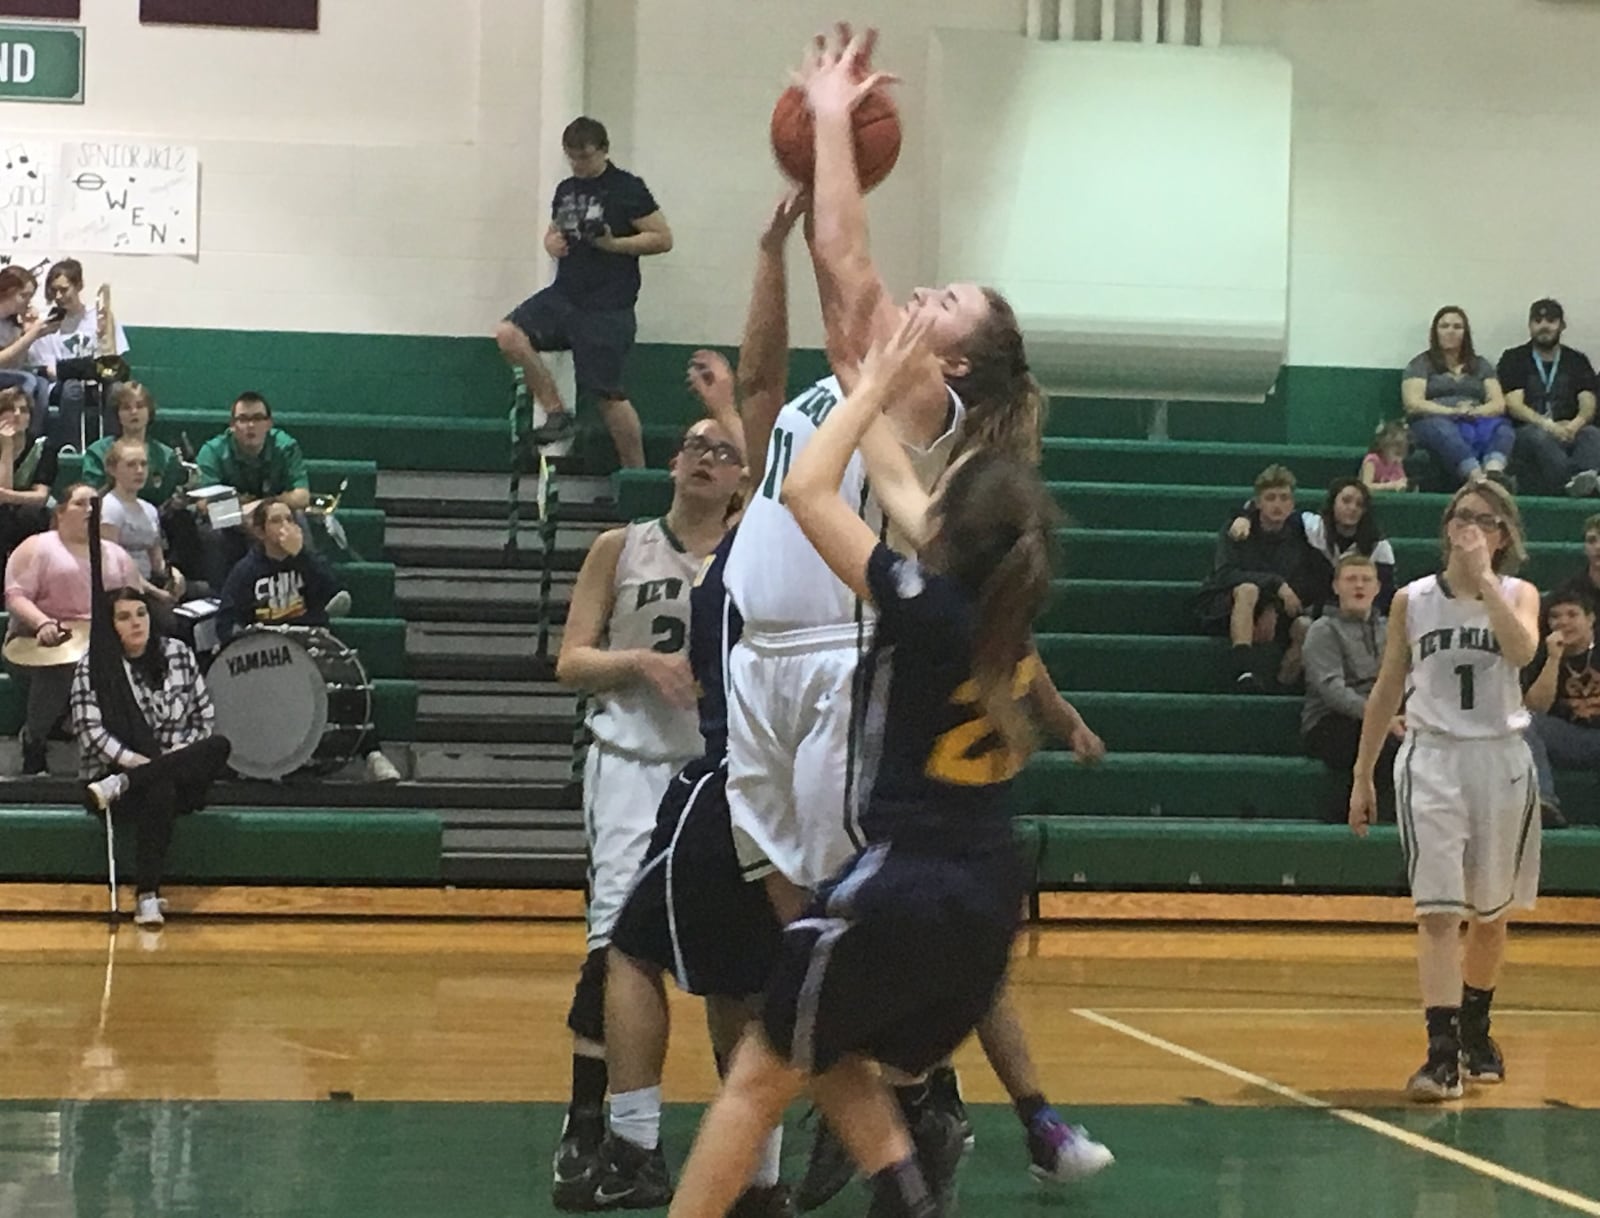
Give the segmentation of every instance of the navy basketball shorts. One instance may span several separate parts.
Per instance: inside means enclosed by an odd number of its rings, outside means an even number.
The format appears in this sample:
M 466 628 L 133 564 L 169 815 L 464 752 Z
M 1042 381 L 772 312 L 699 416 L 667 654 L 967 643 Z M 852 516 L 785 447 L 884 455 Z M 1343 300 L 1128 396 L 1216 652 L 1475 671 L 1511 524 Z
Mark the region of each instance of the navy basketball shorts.
M 663 796 L 650 845 L 612 934 L 612 945 L 624 954 L 669 971 L 685 993 L 743 998 L 763 991 L 778 954 L 782 932 L 761 882 L 743 881 L 734 848 L 726 795 L 726 766 L 722 760 L 697 759 L 678 773 Z
M 917 853 L 895 845 L 870 846 L 820 889 L 806 915 L 785 929 L 782 951 L 764 998 L 762 1023 L 770 1047 L 793 1066 L 812 1074 L 823 1073 L 846 1055 L 860 1055 L 916 1076 L 949 1057 L 990 1009 L 1004 978 L 1019 922 L 1023 885 L 1015 849 L 1008 843 L 982 855 L 952 856 Z
M 633 309 L 591 310 L 580 308 L 552 285 L 520 303 L 505 319 L 523 331 L 537 351 L 572 351 L 577 392 L 606 400 L 623 400 L 628 396 L 624 387 L 624 366 L 636 336 L 636 317 Z

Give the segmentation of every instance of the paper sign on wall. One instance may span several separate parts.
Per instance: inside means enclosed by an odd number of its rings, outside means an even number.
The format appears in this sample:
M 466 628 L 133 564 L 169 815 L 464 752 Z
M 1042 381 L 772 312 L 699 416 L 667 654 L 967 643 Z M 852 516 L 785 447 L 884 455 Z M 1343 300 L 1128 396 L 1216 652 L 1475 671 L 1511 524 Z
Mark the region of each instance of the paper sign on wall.
M 147 255 L 192 255 L 198 252 L 198 153 L 193 146 L 131 140 L 93 139 L 57 142 L 25 137 L 8 139 L 0 148 L 0 242 L 19 248 Z

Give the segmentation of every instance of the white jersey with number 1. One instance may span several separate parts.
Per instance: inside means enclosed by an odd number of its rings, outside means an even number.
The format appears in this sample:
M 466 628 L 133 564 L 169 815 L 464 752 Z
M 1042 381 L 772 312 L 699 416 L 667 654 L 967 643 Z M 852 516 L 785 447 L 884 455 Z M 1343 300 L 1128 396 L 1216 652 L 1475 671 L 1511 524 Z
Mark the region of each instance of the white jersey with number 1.
M 836 377 L 823 378 L 782 408 L 774 424 L 763 480 L 747 504 L 725 570 L 727 590 L 743 616 L 747 633 L 775 634 L 829 627 L 854 628 L 859 616 L 871 614 L 827 566 L 780 500 L 782 483 L 795 459 L 845 393 Z M 925 451 L 905 447 L 923 487 L 931 486 L 949 461 L 963 410 L 959 399 L 951 393 L 952 419 L 944 435 Z M 883 531 L 883 514 L 867 485 L 864 463 L 859 452 L 852 454 L 841 483 L 840 497 L 877 532 Z
M 1429 576 L 1407 585 L 1406 628 L 1411 657 L 1405 714 L 1410 728 L 1461 739 L 1484 739 L 1517 735 L 1526 727 L 1531 717 L 1524 705 L 1519 670 L 1503 657 L 1483 601 L 1455 596 L 1442 576 Z M 1511 577 L 1500 577 L 1501 592 L 1510 602 L 1519 581 Z

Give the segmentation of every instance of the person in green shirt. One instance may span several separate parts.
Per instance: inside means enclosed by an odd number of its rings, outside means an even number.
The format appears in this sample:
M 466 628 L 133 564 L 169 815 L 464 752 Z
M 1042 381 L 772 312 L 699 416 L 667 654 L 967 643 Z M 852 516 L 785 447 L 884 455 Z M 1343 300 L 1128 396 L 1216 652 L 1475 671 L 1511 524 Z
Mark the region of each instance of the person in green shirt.
M 187 475 L 178 452 L 148 434 L 156 416 L 156 403 L 149 389 L 140 382 L 129 382 L 118 396 L 117 408 L 122 437 L 144 442 L 149 458 L 149 479 L 138 496 L 160 508 L 184 490 Z M 106 436 L 92 444 L 83 455 L 80 480 L 97 487 L 106 487 L 110 481 L 106 468 L 107 455 L 118 437 Z
M 202 485 L 228 485 L 238 492 L 241 508 L 247 519 L 254 503 L 271 498 L 289 505 L 304 526 L 304 513 L 310 503 L 309 475 L 299 443 L 288 433 L 274 426 L 270 404 L 258 392 L 246 391 L 232 404 L 229 429 L 203 444 L 196 458 Z M 220 589 L 228 573 L 249 548 L 249 538 L 241 527 L 204 530 L 206 579 L 213 589 Z

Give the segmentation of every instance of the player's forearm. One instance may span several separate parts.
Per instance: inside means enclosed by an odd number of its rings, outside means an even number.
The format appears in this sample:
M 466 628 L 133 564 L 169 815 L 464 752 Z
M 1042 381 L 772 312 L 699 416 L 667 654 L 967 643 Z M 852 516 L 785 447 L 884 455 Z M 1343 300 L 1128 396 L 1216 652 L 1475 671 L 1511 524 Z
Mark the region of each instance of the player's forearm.
M 1404 676 L 1396 677 L 1386 674 L 1380 676 L 1366 700 L 1355 770 L 1358 776 L 1371 776 L 1402 699 Z
M 586 647 L 563 647 L 557 662 L 556 673 L 558 682 L 568 688 L 599 692 L 626 687 L 637 683 L 640 679 L 637 651 L 631 649 L 612 651 L 601 648 Z
M 859 444 L 873 493 L 889 520 L 910 544 L 920 551 L 927 544 L 932 532 L 927 519 L 931 498 L 921 485 L 901 443 L 888 420 L 881 416 L 869 420 Z
M 785 504 L 794 499 L 816 500 L 825 497 L 838 498 L 839 489 L 850 458 L 859 446 L 866 431 L 883 409 L 883 394 L 875 382 L 847 395 L 828 415 L 825 421 L 801 452 L 784 482 L 782 496 Z
M 1490 621 L 1490 625 L 1505 659 L 1519 669 L 1531 663 L 1537 652 L 1539 640 L 1518 615 L 1516 609 L 1505 597 L 1501 589 L 1500 578 L 1492 572 L 1481 581 L 1480 592 Z
M 782 395 L 786 385 L 789 343 L 786 268 L 782 249 L 769 249 L 764 242 L 758 249 L 755 273 L 739 357 L 737 376 L 741 395 L 746 398 L 759 394 Z
M 851 263 L 863 263 L 869 260 L 867 214 L 857 172 L 851 116 L 847 113 L 825 113 L 815 115 L 815 163 L 813 189 L 813 229 L 810 240 L 814 258 L 832 273 Z
M 1083 723 L 1081 715 L 1059 692 L 1052 678 L 1041 661 L 1036 667 L 1029 691 L 1029 698 L 1035 715 L 1043 727 L 1054 737 L 1067 743 Z

